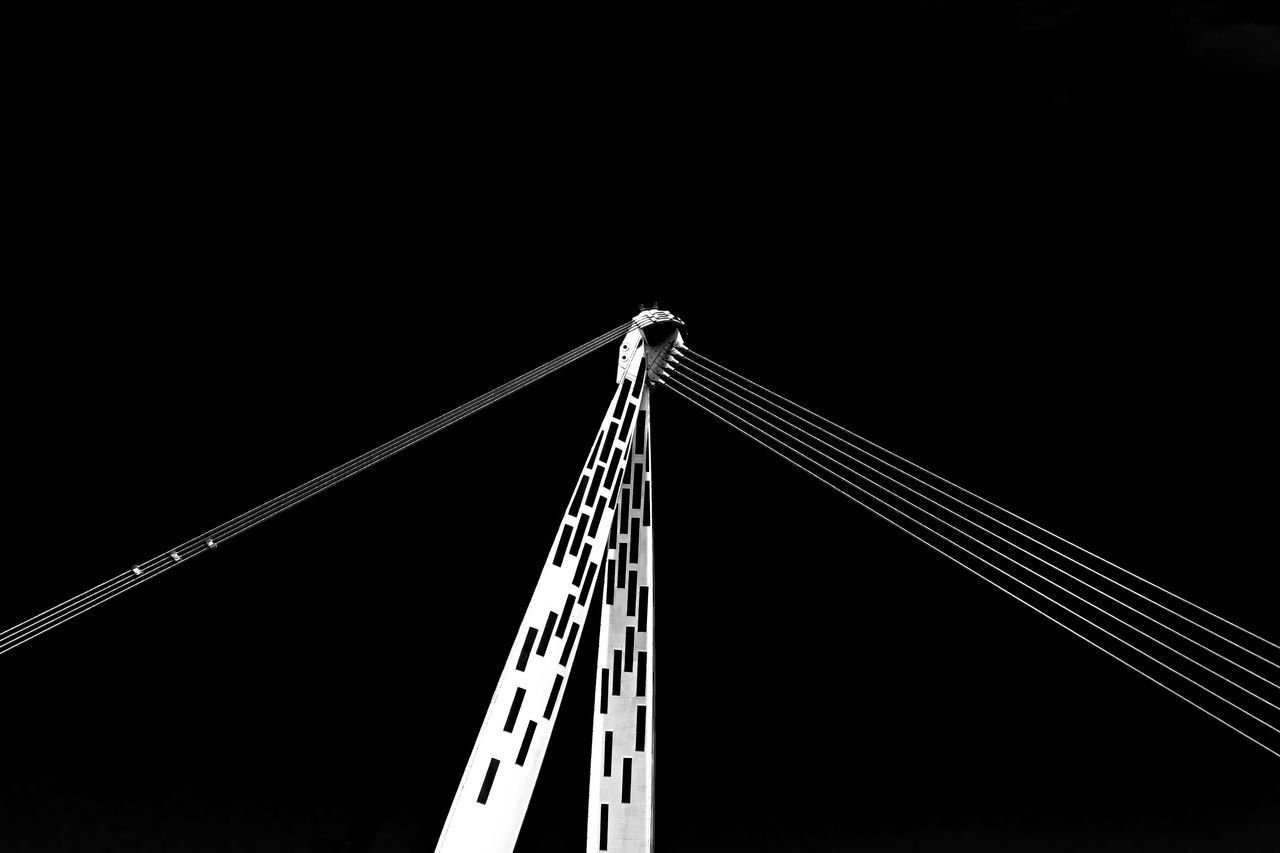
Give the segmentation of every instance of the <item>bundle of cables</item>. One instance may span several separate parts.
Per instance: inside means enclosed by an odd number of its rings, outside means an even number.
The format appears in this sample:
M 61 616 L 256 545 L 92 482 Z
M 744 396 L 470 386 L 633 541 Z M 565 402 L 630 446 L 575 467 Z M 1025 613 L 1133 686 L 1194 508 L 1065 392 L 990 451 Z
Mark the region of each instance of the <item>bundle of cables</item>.
M 1280 742 L 1280 686 L 1275 643 L 950 481 L 687 347 L 679 346 L 659 384 L 976 576 L 1280 758 Z

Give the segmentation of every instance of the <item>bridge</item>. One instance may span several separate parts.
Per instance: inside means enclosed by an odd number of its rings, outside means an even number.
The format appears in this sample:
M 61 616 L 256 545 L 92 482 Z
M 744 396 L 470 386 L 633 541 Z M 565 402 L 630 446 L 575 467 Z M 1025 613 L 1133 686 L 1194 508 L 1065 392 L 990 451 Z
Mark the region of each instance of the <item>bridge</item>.
M 650 311 L 443 416 L 232 520 L 188 540 L 8 629 L 0 640 L 0 654 L 14 651 L 67 621 L 222 546 L 248 530 L 603 347 L 620 346 L 614 390 L 556 532 L 536 590 L 518 631 L 438 845 L 440 850 L 509 850 L 514 846 L 583 633 L 588 605 L 602 607 L 593 696 L 598 697 L 589 796 L 588 849 L 648 850 L 652 844 L 656 744 L 656 606 L 652 520 L 661 507 L 653 490 L 653 399 L 668 394 L 819 483 L 1030 611 L 1091 646 L 1152 686 L 1274 755 L 1275 643 L 965 489 L 819 415 L 817 404 L 802 405 L 750 378 L 748 366 L 704 354 L 684 342 L 678 317 Z M 657 467 L 661 472 L 662 408 L 658 408 Z

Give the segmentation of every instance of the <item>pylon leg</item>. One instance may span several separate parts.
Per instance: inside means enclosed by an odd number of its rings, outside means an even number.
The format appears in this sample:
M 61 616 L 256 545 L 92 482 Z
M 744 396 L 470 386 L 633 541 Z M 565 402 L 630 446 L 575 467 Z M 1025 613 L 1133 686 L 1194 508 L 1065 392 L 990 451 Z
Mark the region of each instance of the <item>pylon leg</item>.
M 637 417 L 646 388 L 643 357 L 633 357 L 643 342 L 637 330 L 624 341 L 619 383 L 563 519 L 495 691 L 436 847 L 437 853 L 510 853 L 514 847 L 535 785 L 575 655 L 591 594 L 605 557 L 630 448 L 637 429 Z
M 651 421 L 649 409 L 649 390 L 642 393 L 635 438 L 629 458 L 606 557 L 596 691 L 597 708 L 594 722 L 587 848 L 588 853 L 651 853 L 653 836 L 654 752 L 654 589 L 652 539 Z

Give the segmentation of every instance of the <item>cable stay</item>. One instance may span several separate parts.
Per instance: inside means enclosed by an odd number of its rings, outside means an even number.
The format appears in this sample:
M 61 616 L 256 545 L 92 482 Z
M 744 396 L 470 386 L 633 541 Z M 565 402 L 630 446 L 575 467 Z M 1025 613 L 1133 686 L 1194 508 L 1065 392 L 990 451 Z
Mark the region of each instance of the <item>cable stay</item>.
M 1274 643 L 977 495 L 825 418 L 680 343 L 657 383 L 977 576 L 1273 754 L 1280 755 L 1263 737 L 1279 743 L 1280 682 L 1266 667 L 1280 668 L 1272 659 L 1245 644 L 1253 640 L 1278 648 Z M 1116 568 L 1151 589 L 1214 619 L 1215 629 L 1134 587 L 1048 544 L 1044 540 L 985 511 L 935 483 L 944 483 L 996 511 L 1036 529 L 1060 544 Z M 1216 679 L 1206 684 L 1157 656 L 1163 649 Z M 1147 671 L 1151 662 L 1195 688 L 1195 699 Z M 1078 611 L 1082 604 L 1106 617 L 1108 628 Z M 1079 568 L 1108 583 L 1116 594 L 1084 579 Z M 1162 633 L 1158 637 L 1130 621 L 1134 615 Z M 1053 570 L 1066 585 L 1031 566 L 1035 563 Z M 1263 727 L 1274 735 L 1252 734 L 1240 726 Z M 1123 656 L 1125 649 L 1145 659 L 1140 665 Z M 892 463 L 886 456 L 898 460 L 934 482 Z M 1009 586 L 1008 581 L 1032 593 L 1031 601 Z M 1221 662 L 1230 665 L 1234 678 L 1218 670 Z M 1051 614 L 1059 612 L 1076 623 L 1076 627 Z M 1167 622 L 1167 616 L 1177 617 L 1180 630 Z M 1239 727 L 1223 715 L 1239 716 Z M 1018 542 L 1044 549 L 1038 554 Z M 914 488 L 903 480 L 910 479 L 925 490 Z M 1043 600 L 1050 612 L 1032 602 Z M 1155 606 L 1158 616 L 1142 605 Z
M 508 656 L 437 844 L 437 853 L 512 852 L 539 774 L 593 601 L 600 601 L 588 832 L 589 848 L 625 853 L 648 853 L 653 849 L 655 591 L 652 543 L 652 388 L 664 388 L 1244 738 L 1280 758 L 1280 645 L 1052 532 L 685 346 L 680 318 L 654 307 L 590 341 L 232 519 L 1 632 L 0 656 L 258 525 L 621 338 L 613 391 Z
M 934 505 L 965 523 L 1026 555 L 1052 569 L 1059 572 L 1088 589 L 1148 620 L 1167 631 L 1232 665 L 1275 689 L 1280 690 L 1280 685 L 1257 672 L 1221 653 L 1202 642 L 1190 637 L 1174 628 L 1164 624 L 1154 617 L 1128 603 L 1061 568 L 1051 561 L 992 531 L 987 530 L 966 516 L 893 478 L 885 475 L 864 461 L 852 456 L 800 427 L 796 427 L 798 432 L 811 437 L 861 466 L 929 503 Z M 800 439 L 795 439 L 799 444 L 816 452 L 857 477 L 895 497 L 899 497 L 889 489 L 827 453 Z M 913 503 L 906 501 L 907 505 L 924 513 L 933 519 L 981 545 L 987 545 L 967 531 L 962 529 Z M 727 402 L 736 409 L 750 413 L 747 409 L 712 389 L 705 383 L 691 377 L 699 375 L 692 369 L 686 377 L 695 386 Z M 1098 607 L 1091 602 L 1070 590 L 1061 587 L 1053 581 L 1037 574 L 1040 577 L 1091 606 Z M 749 405 L 761 410 L 766 416 L 777 417 L 763 407 L 748 401 Z M 783 429 L 767 422 L 762 422 L 768 428 L 786 434 Z M 1262 697 L 1250 694 L 1279 710 L 1280 706 Z M 1019 567 L 1035 574 L 1034 570 L 1014 561 Z M 727 411 L 723 406 L 713 403 L 718 408 Z M 1263 662 L 1275 666 L 1268 660 L 1261 658 Z M 1159 643 L 1166 645 L 1156 638 L 1150 638 Z M 1177 654 L 1182 653 L 1165 645 Z M 1251 650 L 1242 649 L 1250 654 L 1255 654 Z M 698 394 L 702 399 L 706 399 L 705 395 Z M 1140 629 L 1132 628 L 1140 633 Z M 738 416 L 730 415 L 740 420 Z
M 1110 613 L 1103 607 L 999 551 L 967 531 L 909 501 L 903 500 L 906 505 L 924 514 L 935 521 L 1001 556 L 1006 557 L 1010 562 L 1116 621 L 1198 666 L 1276 710 L 1280 710 L 1280 705 L 1257 694 L 1227 677 L 1222 675 L 1176 648 L 1130 624 L 1121 618 Z M 1080 579 L 1051 563 L 1002 537 L 996 536 L 1000 541 L 1004 542 L 1044 563 L 1051 568 L 1065 574 L 1085 587 L 1095 592 L 1153 622 L 1158 626 L 1196 645 L 1244 671 L 1280 691 L 1280 685 L 1253 671 L 1198 641 L 1162 624 L 1159 620 L 1135 608 L 1131 605 Z M 799 444 L 816 452 L 869 483 L 874 487 L 882 489 L 891 496 L 899 497 L 859 472 L 855 471 L 824 452 L 797 438 Z M 896 512 L 898 510 L 867 490 L 828 468 L 821 466 L 850 486 L 862 492 L 878 502 L 883 504 Z M 748 420 L 730 413 L 730 416 L 741 422 L 751 424 Z M 707 401 L 707 396 L 696 391 L 691 392 Z M 725 407 L 713 402 L 711 404 L 724 411 L 728 411 Z M 783 430 L 766 423 L 766 427 L 781 432 Z M 715 396 L 726 399 L 721 395 L 712 392 Z M 821 464 L 806 456 L 814 464 Z M 968 520 L 957 514 L 962 520 Z
M 206 532 L 130 568 L 75 596 L 9 628 L 0 633 L 0 655 L 7 653 L 78 616 L 218 546 L 308 499 L 317 495 L 382 461 L 590 354 L 612 343 L 633 330 L 645 327 L 654 321 L 641 315 L 495 388 L 490 391 Z
M 1019 515 L 818 414 L 696 352 L 683 350 L 695 358 L 704 370 L 760 399 L 771 402 L 746 386 L 759 388 L 781 403 L 830 425 L 879 452 L 889 456 L 1009 517 L 1029 526 L 1076 551 L 1097 560 L 1251 638 L 1273 648 L 1280 649 L 1280 645 L 1233 622 L 1107 559 L 1102 557 Z M 792 412 L 785 412 L 788 416 L 814 427 L 876 462 L 917 482 L 938 494 L 1094 574 L 1123 587 L 1137 596 L 1183 620 L 1198 625 L 1201 629 L 1278 668 L 1280 664 L 1274 662 L 1157 601 L 1153 600 L 1029 534 L 943 490 L 937 486 L 879 457 L 873 452 L 814 422 Z

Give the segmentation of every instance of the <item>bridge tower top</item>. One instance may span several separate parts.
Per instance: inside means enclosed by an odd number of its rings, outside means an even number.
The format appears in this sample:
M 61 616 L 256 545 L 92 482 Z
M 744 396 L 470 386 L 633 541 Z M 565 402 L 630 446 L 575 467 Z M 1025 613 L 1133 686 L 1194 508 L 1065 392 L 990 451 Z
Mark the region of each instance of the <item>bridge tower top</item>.
M 651 384 L 660 384 L 660 378 L 672 357 L 673 350 L 684 345 L 681 333 L 684 322 L 670 312 L 656 308 L 644 309 L 633 318 L 634 327 L 623 340 L 620 346 L 616 381 L 621 382 L 635 358 L 645 358 L 645 378 Z

